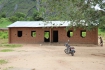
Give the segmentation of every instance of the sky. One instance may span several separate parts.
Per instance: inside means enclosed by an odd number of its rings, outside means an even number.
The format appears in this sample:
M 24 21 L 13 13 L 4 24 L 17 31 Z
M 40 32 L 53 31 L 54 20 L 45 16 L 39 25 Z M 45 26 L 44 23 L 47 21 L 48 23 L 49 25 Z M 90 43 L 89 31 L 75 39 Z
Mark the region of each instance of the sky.
M 97 10 L 102 10 L 105 11 L 99 7 L 99 4 L 97 4 L 94 8 Z M 104 3 L 105 3 L 105 0 L 101 1 Z
M 95 6 L 95 10 L 101 10 L 101 9 L 98 4 Z

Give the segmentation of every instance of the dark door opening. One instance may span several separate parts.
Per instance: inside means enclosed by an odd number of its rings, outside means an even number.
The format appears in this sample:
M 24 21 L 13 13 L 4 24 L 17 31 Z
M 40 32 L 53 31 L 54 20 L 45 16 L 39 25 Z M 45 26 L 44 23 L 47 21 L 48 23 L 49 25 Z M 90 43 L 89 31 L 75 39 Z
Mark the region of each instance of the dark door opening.
M 58 31 L 53 31 L 53 42 L 58 42 Z
M 48 31 L 44 31 L 44 42 L 50 42 L 50 32 Z

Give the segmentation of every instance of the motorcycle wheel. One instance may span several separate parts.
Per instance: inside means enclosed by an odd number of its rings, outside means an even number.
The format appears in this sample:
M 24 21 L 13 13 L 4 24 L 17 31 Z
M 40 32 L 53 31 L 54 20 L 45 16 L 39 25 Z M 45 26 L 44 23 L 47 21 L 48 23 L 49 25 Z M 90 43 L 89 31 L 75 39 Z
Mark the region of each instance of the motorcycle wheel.
M 73 52 L 72 50 L 71 55 L 74 56 L 74 51 Z
M 67 54 L 68 54 L 67 49 L 66 49 L 63 51 Z

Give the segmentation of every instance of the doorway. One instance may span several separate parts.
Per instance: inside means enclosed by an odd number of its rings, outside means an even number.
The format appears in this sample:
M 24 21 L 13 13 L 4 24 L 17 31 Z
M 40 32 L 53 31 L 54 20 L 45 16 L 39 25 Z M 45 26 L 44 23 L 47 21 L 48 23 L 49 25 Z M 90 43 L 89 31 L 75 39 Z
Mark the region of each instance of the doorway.
M 50 42 L 50 32 L 48 31 L 44 31 L 44 42 Z
M 58 31 L 53 31 L 53 42 L 58 42 Z

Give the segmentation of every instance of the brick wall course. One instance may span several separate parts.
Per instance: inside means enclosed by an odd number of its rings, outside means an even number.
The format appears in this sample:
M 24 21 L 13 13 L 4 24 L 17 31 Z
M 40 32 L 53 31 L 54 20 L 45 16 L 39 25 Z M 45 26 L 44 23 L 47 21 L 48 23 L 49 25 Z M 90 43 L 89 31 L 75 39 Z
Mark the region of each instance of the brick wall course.
M 75 30 L 72 28 L 68 30 L 72 30 L 73 32 L 73 36 L 69 38 L 68 36 L 67 38 L 67 33 L 65 29 L 65 27 L 61 27 L 51 28 L 33 28 L 27 27 L 28 28 L 23 27 L 25 28 L 18 27 L 20 28 L 15 27 L 13 28 L 9 28 L 9 43 L 10 43 L 25 44 L 23 43 L 27 44 L 42 43 L 44 43 L 44 31 L 50 31 L 50 37 L 51 35 L 50 40 L 50 42 L 53 42 L 53 31 L 56 31 L 57 29 L 58 33 L 58 43 L 63 43 L 67 42 L 68 38 L 70 41 L 70 43 L 77 44 L 98 44 L 98 30 L 99 29 L 95 28 L 94 29 L 90 31 L 86 31 L 86 37 L 84 38 L 83 39 L 80 35 L 80 31 L 84 29 L 80 28 L 79 28 Z M 17 31 L 22 31 L 23 33 L 22 32 L 22 37 L 18 37 L 17 35 Z M 36 37 L 32 37 L 31 35 L 31 31 L 36 31 Z

